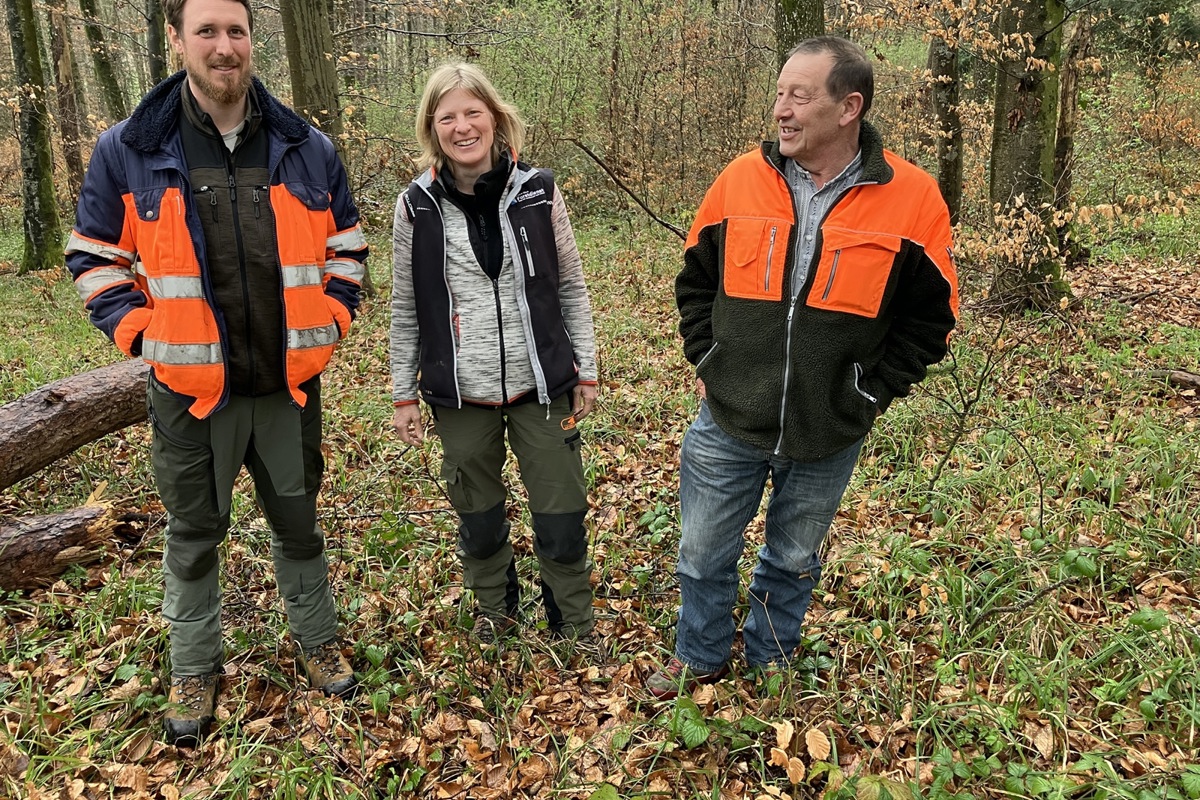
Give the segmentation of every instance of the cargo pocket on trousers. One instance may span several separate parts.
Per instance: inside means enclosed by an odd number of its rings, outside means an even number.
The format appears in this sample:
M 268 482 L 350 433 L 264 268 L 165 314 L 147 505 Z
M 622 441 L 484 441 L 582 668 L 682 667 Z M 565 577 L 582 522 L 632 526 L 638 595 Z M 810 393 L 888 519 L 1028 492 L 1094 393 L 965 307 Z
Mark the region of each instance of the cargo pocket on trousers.
M 462 472 L 458 465 L 451 461 L 444 459 L 441 469 L 441 478 L 446 486 L 446 491 L 454 508 L 471 509 L 470 498 L 463 480 Z

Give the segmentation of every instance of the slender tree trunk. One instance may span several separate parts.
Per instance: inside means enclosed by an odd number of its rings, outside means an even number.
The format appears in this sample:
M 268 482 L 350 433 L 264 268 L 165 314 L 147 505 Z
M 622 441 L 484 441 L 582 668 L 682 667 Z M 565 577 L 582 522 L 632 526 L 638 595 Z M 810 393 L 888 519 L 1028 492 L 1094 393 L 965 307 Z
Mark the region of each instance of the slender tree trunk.
M 63 156 L 67 167 L 69 188 L 71 197 L 77 197 L 83 179 L 84 165 L 80 147 L 81 143 L 80 114 L 76 104 L 77 92 L 75 77 L 76 71 L 69 29 L 62 6 L 50 8 L 50 36 L 55 79 L 55 87 L 58 106 L 58 121 L 61 134 Z
M 1054 168 L 1055 208 L 1062 213 L 1068 211 L 1072 203 L 1074 148 L 1074 139 L 1078 124 L 1078 98 L 1080 71 L 1080 62 L 1091 54 L 1094 20 L 1090 14 L 1084 11 L 1076 15 L 1076 23 L 1063 59 L 1060 82 L 1058 122 L 1054 158 Z M 1069 224 L 1063 224 L 1058 230 L 1060 241 L 1069 254 L 1075 254 L 1076 247 L 1070 236 Z
M 941 37 L 934 37 L 931 41 L 928 62 L 933 81 L 932 96 L 938 128 L 937 155 L 937 174 L 940 191 L 949 209 L 952 224 L 958 224 L 962 204 L 963 138 L 962 121 L 959 109 L 960 72 L 958 50 Z
M 148 70 L 151 86 L 156 84 L 168 76 L 168 70 L 166 52 L 165 18 L 160 0 L 146 0 Z
M 86 34 L 91 50 L 93 65 L 111 121 L 120 121 L 129 115 L 123 91 L 117 80 L 110 51 L 105 41 L 96 0 L 78 0 L 84 20 Z
M 1058 80 L 1064 11 L 1062 0 L 1013 0 L 1002 14 L 1000 33 L 1010 44 L 1009 57 L 997 64 L 991 166 L 990 199 L 1008 219 L 1010 237 L 1022 244 L 1021 255 L 997 266 L 992 296 L 1011 308 L 1048 307 L 1070 293 L 1062 275 L 1056 227 L 1053 222 L 1054 140 L 1057 122 Z M 1020 44 L 1027 40 L 1033 43 L 1032 51 Z
M 825 34 L 824 0 L 775 0 L 775 17 L 777 60 L 780 68 L 785 64 L 789 50 L 804 39 Z
M 21 152 L 24 246 L 18 274 L 61 266 L 63 243 L 60 218 L 54 191 L 54 168 L 50 137 L 50 117 L 47 102 L 47 85 L 39 48 L 39 32 L 32 0 L 6 0 L 8 26 L 20 99 L 19 134 Z

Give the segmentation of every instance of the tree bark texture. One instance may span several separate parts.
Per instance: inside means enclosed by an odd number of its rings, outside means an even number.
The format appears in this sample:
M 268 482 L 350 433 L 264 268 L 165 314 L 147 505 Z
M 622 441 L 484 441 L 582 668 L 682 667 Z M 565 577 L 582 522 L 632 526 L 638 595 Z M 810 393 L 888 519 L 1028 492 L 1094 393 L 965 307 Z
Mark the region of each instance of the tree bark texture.
M 0 522 L 0 590 L 23 590 L 48 585 L 70 565 L 88 563 L 99 558 L 103 545 L 119 534 L 131 535 L 133 528 L 111 509 L 96 504 L 61 513 Z
M 796 44 L 807 38 L 824 35 L 825 31 L 824 0 L 776 0 L 775 7 L 776 43 L 778 64 L 781 69 L 787 59 L 788 53 Z
M 146 385 L 149 366 L 139 359 L 121 362 L 49 384 L 25 396 L 0 407 L 0 489 L 6 488 L 87 443 L 146 419 Z
M 147 63 L 150 82 L 152 86 L 157 84 L 168 76 L 168 64 L 166 56 L 166 42 L 165 19 L 162 7 L 161 0 L 146 0 L 147 38 Z
M 280 6 L 286 44 L 294 107 L 304 117 L 331 137 L 341 153 L 342 122 L 339 111 L 338 84 L 333 54 L 334 50 L 329 6 L 326 0 L 290 0 Z
M 1037 232 L 1024 229 L 1019 235 L 1028 239 L 1022 256 L 998 265 L 992 295 L 1004 305 L 1013 309 L 1051 306 L 1070 292 L 1063 278 L 1056 227 L 1053 222 L 1055 137 L 1057 124 L 1058 68 L 1060 64 L 1064 7 L 1062 0 L 1015 0 L 1006 7 L 1000 20 L 1000 39 L 1008 43 L 997 66 L 991 161 L 990 200 L 1005 212 L 1023 213 L 1021 207 L 1041 217 L 1042 224 Z
M 80 9 L 84 18 L 85 30 L 91 50 L 93 65 L 107 107 L 111 123 L 121 120 L 129 116 L 123 90 L 117 80 L 111 52 L 105 41 L 96 0 L 79 0 Z
M 928 62 L 932 78 L 932 96 L 939 134 L 937 144 L 937 177 L 940 191 L 949 209 L 952 224 L 958 224 L 962 205 L 963 137 L 962 120 L 959 112 L 960 92 L 960 72 L 958 50 L 943 38 L 935 37 L 931 41 Z
M 76 101 L 78 94 L 76 82 L 76 68 L 70 33 L 62 5 L 50 8 L 50 37 L 55 80 L 55 87 L 58 106 L 58 122 L 61 135 L 63 156 L 67 167 L 69 188 L 72 199 L 78 196 L 84 173 L 84 165 L 80 147 L 82 139 L 80 125 L 81 116 Z
M 1027 204 L 1033 206 L 1052 198 L 1054 142 L 1057 120 L 1058 80 L 1064 6 L 1059 0 L 1016 0 L 1008 5 L 1001 18 L 1001 38 L 1025 37 L 1033 41 L 1032 52 L 1021 43 L 1009 45 L 1008 57 L 997 64 L 996 94 L 994 107 L 990 197 L 992 203 L 1007 207 L 1016 196 L 1023 195 Z M 1030 66 L 1030 60 L 1044 62 L 1045 66 Z
M 62 264 L 63 241 L 54 189 L 53 160 L 50 137 L 50 118 L 47 100 L 48 85 L 42 65 L 39 32 L 32 0 L 7 0 L 7 19 L 20 101 L 19 135 L 21 152 L 24 246 L 18 274 L 53 268 Z
M 1081 61 L 1090 56 L 1094 25 L 1093 17 L 1085 10 L 1075 16 L 1076 22 L 1063 61 L 1060 80 L 1059 107 L 1054 163 L 1055 207 L 1062 212 L 1070 207 L 1073 182 L 1074 139 L 1078 124 L 1078 88 Z

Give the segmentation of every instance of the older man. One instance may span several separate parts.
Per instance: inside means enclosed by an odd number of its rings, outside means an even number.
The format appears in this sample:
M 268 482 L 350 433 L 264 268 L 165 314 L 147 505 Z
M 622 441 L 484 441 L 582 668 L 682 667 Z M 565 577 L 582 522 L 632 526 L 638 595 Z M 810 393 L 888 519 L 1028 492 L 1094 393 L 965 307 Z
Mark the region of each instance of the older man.
M 163 0 L 167 31 L 185 69 L 153 88 L 129 119 L 111 128 L 98 141 L 79 200 L 76 225 L 67 250 L 67 263 L 94 322 L 126 355 L 143 357 L 152 367 L 147 399 L 154 433 L 152 460 L 159 492 L 168 515 L 164 562 L 164 615 L 170 625 L 171 682 L 165 731 L 168 742 L 195 744 L 213 719 L 222 662 L 218 547 L 229 529 L 232 487 L 243 463 L 255 480 L 257 499 L 272 529 L 271 552 L 299 663 L 311 686 L 333 695 L 350 691 L 356 680 L 337 640 L 337 619 L 315 502 L 322 477 L 320 375 L 354 318 L 367 249 L 342 165 L 330 141 L 268 93 L 253 76 L 250 0 Z
M 743 630 L 746 660 L 751 667 L 786 666 L 799 643 L 803 619 L 820 573 L 819 552 L 873 421 L 945 355 L 958 308 L 948 212 L 932 177 L 883 148 L 879 132 L 864 119 L 874 97 L 872 65 L 860 47 L 835 36 L 803 40 L 791 53 L 778 78 L 774 112 L 779 139 L 731 162 L 708 191 L 689 235 L 676 293 L 686 356 L 696 369 L 701 411 L 685 436 L 681 454 L 681 539 L 678 566 L 681 594 L 674 658 L 646 681 L 649 692 L 665 700 L 726 673 L 735 630 L 732 612 L 737 596 L 745 527 L 757 513 L 768 475 L 773 485 L 766 514 L 766 536 L 749 588 L 749 612 Z

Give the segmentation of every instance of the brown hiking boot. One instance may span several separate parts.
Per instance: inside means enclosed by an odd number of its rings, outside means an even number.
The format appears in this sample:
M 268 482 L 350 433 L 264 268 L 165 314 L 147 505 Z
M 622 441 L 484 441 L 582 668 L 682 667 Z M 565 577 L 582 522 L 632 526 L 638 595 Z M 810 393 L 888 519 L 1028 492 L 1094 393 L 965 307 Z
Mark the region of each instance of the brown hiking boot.
M 310 687 L 318 689 L 328 696 L 345 696 L 353 690 L 357 684 L 351 665 L 343 655 L 337 639 L 307 650 L 297 648 L 297 660 L 308 680 Z
M 652 675 L 645 682 L 646 689 L 658 700 L 670 700 L 676 698 L 681 692 L 689 694 L 700 684 L 708 684 L 717 682 L 728 673 L 728 665 L 724 665 L 715 671 L 706 673 L 697 673 L 677 658 L 673 657 L 663 668 Z
M 216 698 L 219 685 L 219 672 L 196 676 L 181 676 L 175 675 L 171 677 L 168 701 L 170 705 L 164 716 L 164 737 L 167 743 L 179 746 L 196 747 L 208 732 L 208 728 L 215 716 Z
M 481 645 L 487 647 L 492 646 L 515 633 L 517 625 L 516 620 L 507 616 L 494 616 L 480 612 L 475 619 L 472 631 L 473 638 Z

